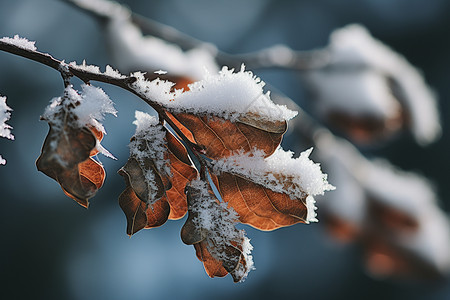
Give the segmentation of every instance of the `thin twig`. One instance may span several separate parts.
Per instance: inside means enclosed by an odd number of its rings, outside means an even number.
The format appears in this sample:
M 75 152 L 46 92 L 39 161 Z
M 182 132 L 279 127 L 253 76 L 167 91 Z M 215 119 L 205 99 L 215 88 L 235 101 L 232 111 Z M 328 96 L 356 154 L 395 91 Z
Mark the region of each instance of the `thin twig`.
M 284 45 L 278 45 L 262 49 L 254 52 L 237 54 L 230 54 L 220 50 L 213 44 L 197 39 L 176 29 L 176 28 L 163 24 L 131 11 L 122 6 L 123 10 L 126 10 L 129 15 L 130 21 L 136 25 L 144 34 L 153 36 L 178 46 L 184 50 L 198 48 L 209 49 L 211 54 L 215 59 L 218 65 L 239 68 L 243 63 L 251 70 L 270 68 L 277 68 L 301 71 L 322 68 L 328 65 L 330 61 L 330 57 L 329 52 L 325 49 L 321 49 L 306 51 L 296 51 Z M 74 0 L 60 0 L 73 6 L 93 16 L 102 23 L 112 20 L 116 17 L 115 13 L 107 10 L 96 11 L 91 5 L 87 5 Z

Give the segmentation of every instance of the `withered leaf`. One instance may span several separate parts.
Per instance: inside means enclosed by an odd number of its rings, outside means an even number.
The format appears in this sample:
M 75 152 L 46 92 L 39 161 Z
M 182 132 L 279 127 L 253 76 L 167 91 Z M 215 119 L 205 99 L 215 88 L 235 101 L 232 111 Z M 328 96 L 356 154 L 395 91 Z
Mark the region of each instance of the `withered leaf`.
M 136 195 L 131 186 L 127 186 L 125 190 L 121 194 L 119 197 L 119 204 L 126 217 L 127 221 L 127 228 L 126 230 L 128 235 L 132 235 L 147 226 L 147 217 L 146 212 L 147 208 L 147 204 L 140 200 Z
M 187 155 L 187 152 L 183 145 L 168 131 L 166 135 L 167 142 L 168 156 L 170 163 L 170 167 L 172 175 L 170 179 L 173 187 L 165 192 L 170 206 L 170 212 L 169 219 L 180 219 L 187 213 L 187 204 L 186 195 L 184 191 L 187 183 L 197 177 L 197 173 L 196 169 L 192 167 L 191 163 Z
M 118 173 L 123 176 L 126 182 L 126 189 L 119 197 L 119 204 L 127 219 L 127 234 L 131 236 L 135 233 L 144 228 L 150 228 L 160 226 L 166 222 L 169 216 L 170 208 L 165 193 L 166 188 L 170 188 L 171 186 L 167 175 L 163 175 L 164 180 L 150 159 L 145 159 L 143 163 L 139 163 L 134 157 L 130 157 L 125 166 L 120 169 Z M 152 172 L 154 180 L 151 184 L 148 183 L 144 172 Z
M 82 206 L 88 207 L 88 199 L 94 196 L 97 191 L 103 184 L 105 176 L 105 172 L 102 166 L 90 157 L 97 153 L 96 148 L 98 132 L 94 129 L 84 127 L 80 128 L 67 122 L 60 126 L 55 126 L 49 123 L 49 132 L 44 142 L 41 153 L 36 162 L 38 170 L 57 181 L 61 186 L 66 195 L 73 199 Z
M 213 179 L 221 195 L 222 199 L 226 202 L 236 211 L 239 216 L 239 221 L 243 223 L 248 224 L 258 229 L 268 231 L 298 223 L 305 222 L 307 215 L 307 209 L 305 203 L 305 199 L 291 199 L 290 196 L 284 193 L 275 192 L 259 184 L 255 183 L 248 179 L 229 173 L 223 172 L 219 175 L 213 176 Z
M 166 131 L 165 140 L 165 150 L 163 155 L 168 164 L 171 174 L 167 174 L 165 170 L 158 170 L 154 160 L 150 156 L 146 157 L 142 157 L 138 159 L 132 155 L 124 166 L 119 170 L 119 174 L 124 177 L 128 188 L 123 192 L 119 198 L 120 205 L 126 216 L 127 220 L 127 233 L 131 235 L 144 228 L 149 228 L 159 226 L 163 224 L 169 219 L 178 219 L 184 216 L 187 211 L 187 204 L 184 189 L 187 183 L 197 176 L 197 171 L 192 167 L 185 148 L 170 132 Z M 149 151 L 148 147 L 148 143 L 138 143 L 141 152 Z
M 158 200 L 150 206 L 139 199 L 136 194 L 130 186 L 126 187 L 119 197 L 119 204 L 127 219 L 127 234 L 131 236 L 140 230 L 146 228 L 151 228 L 163 225 L 167 220 L 170 208 L 166 199 L 162 198 Z
M 164 196 L 165 190 L 171 188 L 170 182 L 166 174 L 163 175 L 158 172 L 155 165 L 151 159 L 144 159 L 142 163 L 139 163 L 134 157 L 130 157 L 125 165 L 120 169 L 118 173 L 123 176 L 127 176 L 127 179 L 136 195 L 140 200 L 147 204 L 151 204 L 155 199 L 159 199 Z M 146 172 L 150 172 L 153 179 L 153 184 L 149 184 L 147 179 Z
M 206 155 L 213 159 L 230 156 L 237 151 L 251 152 L 255 148 L 264 152 L 266 157 L 274 153 L 274 152 L 280 144 L 283 136 L 287 129 L 287 123 L 283 121 L 274 122 L 259 120 L 256 115 L 248 115 L 240 121 L 233 122 L 214 116 L 197 116 L 192 114 L 182 113 L 174 114 L 176 119 L 188 129 L 189 129 L 198 145 L 204 148 Z
M 196 251 L 196 255 L 199 260 L 203 262 L 205 270 L 208 276 L 212 278 L 215 277 L 223 277 L 227 275 L 228 271 L 226 270 L 221 262 L 213 257 L 208 250 L 206 245 L 206 241 L 202 241 L 193 245 Z
M 188 217 L 181 231 L 181 238 L 184 243 L 190 245 L 194 245 L 198 259 L 203 262 L 206 273 L 211 277 L 222 277 L 230 273 L 236 283 L 240 281 L 247 275 L 249 266 L 247 266 L 246 257 L 242 249 L 242 245 L 244 242 L 244 237 L 241 232 L 234 227 L 236 220 L 229 219 L 229 215 L 225 211 L 224 207 L 220 205 L 210 189 L 208 191 L 206 196 L 209 200 L 205 200 L 205 195 L 202 191 L 196 188 L 187 185 L 186 190 L 188 202 Z M 199 204 L 201 209 L 207 211 L 208 217 L 212 219 L 206 224 L 202 223 L 199 208 Z

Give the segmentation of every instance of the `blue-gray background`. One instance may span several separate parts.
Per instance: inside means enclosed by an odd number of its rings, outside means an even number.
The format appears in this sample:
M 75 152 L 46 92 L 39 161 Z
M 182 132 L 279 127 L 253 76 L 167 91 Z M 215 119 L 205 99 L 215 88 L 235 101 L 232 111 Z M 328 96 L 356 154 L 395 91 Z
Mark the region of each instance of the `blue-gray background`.
M 87 211 L 65 196 L 56 183 L 37 171 L 34 164 L 47 131 L 47 124 L 38 119 L 51 97 L 60 96 L 63 86 L 59 74 L 45 66 L 0 52 L 0 94 L 9 96 L 7 103 L 14 109 L 11 123 L 16 141 L 0 140 L 0 152 L 9 162 L 0 169 L 0 293 L 4 299 L 289 299 L 295 298 L 330 299 L 450 299 L 450 282 L 430 283 L 374 280 L 367 275 L 361 264 L 360 248 L 353 246 L 338 246 L 330 239 L 320 224 L 298 225 L 267 233 L 245 227 L 253 245 L 256 268 L 244 284 L 233 284 L 230 277 L 209 279 L 195 256 L 193 247 L 182 244 L 178 233 L 184 221 L 170 221 L 162 227 L 141 232 L 129 239 L 125 233 L 126 220 L 117 203 L 117 197 L 125 185 L 116 172 L 128 157 L 128 141 L 135 129 L 131 123 L 136 109 L 148 110 L 137 98 L 116 88 L 102 85 L 114 101 L 119 112 L 118 118 L 109 117 L 105 123 L 108 133 L 103 143 L 119 160 L 101 159 L 108 173 L 106 182 Z M 404 169 L 418 171 L 435 182 L 443 208 L 449 209 L 450 188 L 447 181 L 450 170 L 447 116 L 450 110 L 446 100 L 450 95 L 450 2 L 445 0 L 331 0 L 273 1 L 269 0 L 225 1 L 196 0 L 124 1 L 135 11 L 177 28 L 200 39 L 215 43 L 220 49 L 232 53 L 251 51 L 278 43 L 284 43 L 295 49 L 306 50 L 326 45 L 330 31 L 349 23 L 362 23 L 377 37 L 404 55 L 424 72 L 426 79 L 439 94 L 444 130 L 442 140 L 425 149 L 416 146 L 410 137 L 406 137 L 377 152 Z M 86 61 L 103 67 L 110 63 L 99 26 L 91 18 L 56 0 L 0 0 L 0 36 L 20 35 L 36 41 L 38 49 L 66 61 Z M 300 103 L 306 102 L 296 73 L 283 71 L 265 71 L 258 74 L 266 81 Z

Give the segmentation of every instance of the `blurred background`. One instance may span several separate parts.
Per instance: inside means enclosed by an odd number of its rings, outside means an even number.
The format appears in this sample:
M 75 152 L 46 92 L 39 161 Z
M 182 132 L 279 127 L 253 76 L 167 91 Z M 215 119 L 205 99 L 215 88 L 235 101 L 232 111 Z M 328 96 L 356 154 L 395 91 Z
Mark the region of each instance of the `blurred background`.
M 207 299 L 284 299 L 288 298 L 339 299 L 450 299 L 450 281 L 448 277 L 438 281 L 373 278 L 365 269 L 359 243 L 340 244 L 331 239 L 323 224 L 299 225 L 264 233 L 242 225 L 251 239 L 256 270 L 252 271 L 244 283 L 234 284 L 230 277 L 210 279 L 206 274 L 192 247 L 183 244 L 178 235 L 184 220 L 170 221 L 160 228 L 142 231 L 129 239 L 125 232 L 126 220 L 117 203 L 118 196 L 125 187 L 123 179 L 115 173 L 125 162 L 129 154 L 127 144 L 135 129 L 132 123 L 135 110 L 149 110 L 137 97 L 117 88 L 100 84 L 116 104 L 118 118 L 108 117 L 104 124 L 108 134 L 101 143 L 117 157 L 117 161 L 99 157 L 108 173 L 105 184 L 86 210 L 65 196 L 57 183 L 36 170 L 35 161 L 39 154 L 49 126 L 38 118 L 50 100 L 62 94 L 63 86 L 59 74 L 47 67 L 6 53 L 0 53 L 0 94 L 8 97 L 7 104 L 14 110 L 10 121 L 16 141 L 0 139 L 0 154 L 8 160 L 6 166 L 0 166 L 1 209 L 0 284 L 2 292 L 9 299 Z M 399 168 L 421 174 L 433 183 L 439 199 L 439 206 L 446 211 L 450 211 L 450 188 L 447 181 L 450 164 L 449 126 L 447 119 L 450 108 L 446 102 L 450 94 L 450 2 L 443 0 L 329 0 L 311 1 L 239 0 L 217 1 L 198 0 L 134 1 L 120 1 L 139 14 L 176 28 L 198 39 L 212 43 L 225 52 L 238 53 L 253 51 L 276 44 L 284 44 L 296 50 L 309 50 L 326 46 L 330 33 L 337 28 L 353 23 L 363 24 L 374 36 L 400 53 L 422 71 L 427 82 L 438 94 L 443 130 L 441 140 L 422 148 L 407 134 L 379 147 L 359 149 L 368 157 L 384 157 Z M 100 26 L 93 18 L 57 0 L 0 0 L 0 37 L 19 35 L 35 42 L 38 49 L 66 62 L 83 60 L 101 67 L 111 63 Z M 297 71 L 262 70 L 254 72 L 266 82 L 305 108 L 311 104 Z M 293 144 L 292 136 L 287 136 L 286 145 Z

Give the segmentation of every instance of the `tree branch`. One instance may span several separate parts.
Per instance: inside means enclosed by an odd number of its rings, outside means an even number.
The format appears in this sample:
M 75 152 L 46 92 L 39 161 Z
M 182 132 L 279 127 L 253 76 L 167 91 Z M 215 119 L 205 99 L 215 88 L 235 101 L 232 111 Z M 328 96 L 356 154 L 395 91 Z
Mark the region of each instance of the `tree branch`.
M 167 114 L 165 108 L 158 103 L 142 95 L 137 89 L 133 88 L 132 84 L 137 81 L 137 78 L 133 76 L 121 76 L 114 77 L 100 72 L 97 66 L 93 66 L 77 65 L 73 63 L 68 64 L 63 61 L 56 59 L 49 54 L 34 50 L 21 47 L 15 44 L 0 40 L 0 51 L 8 52 L 8 53 L 29 59 L 47 66 L 59 72 L 63 76 L 65 87 L 70 83 L 70 77 L 76 77 L 78 78 L 87 84 L 91 81 L 95 81 L 109 84 L 126 90 L 137 96 L 153 108 L 163 120 L 167 122 L 180 137 L 186 146 L 190 148 L 192 152 L 199 162 L 204 164 L 200 151 L 196 145 L 191 142 L 176 125 Z

